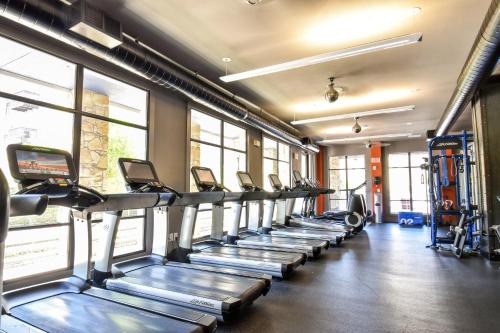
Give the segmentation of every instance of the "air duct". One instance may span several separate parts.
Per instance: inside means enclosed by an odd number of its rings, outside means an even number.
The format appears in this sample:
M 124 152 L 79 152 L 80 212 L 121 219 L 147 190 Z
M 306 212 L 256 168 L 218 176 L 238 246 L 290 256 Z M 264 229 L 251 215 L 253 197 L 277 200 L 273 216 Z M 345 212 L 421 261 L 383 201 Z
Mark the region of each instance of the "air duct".
M 195 73 L 175 64 L 157 52 L 124 34 L 122 44 L 112 49 L 107 48 L 69 30 L 71 8 L 59 1 L 49 0 L 0 0 L 0 16 L 16 22 L 77 48 L 85 51 L 134 73 L 160 86 L 176 90 L 191 99 L 216 111 L 255 127 L 270 135 L 277 137 L 289 143 L 304 148 L 299 137 L 281 128 L 265 118 L 250 112 L 247 106 L 241 102 L 242 98 L 226 93 L 227 91 Z M 268 114 L 259 109 L 262 114 Z
M 440 136 L 446 134 L 451 128 L 470 102 L 480 83 L 490 75 L 497 61 L 499 53 L 500 31 L 500 9 L 499 4 L 500 0 L 493 0 L 490 6 L 471 51 L 457 82 L 457 85 L 447 106 L 438 124 L 436 131 L 436 135 Z

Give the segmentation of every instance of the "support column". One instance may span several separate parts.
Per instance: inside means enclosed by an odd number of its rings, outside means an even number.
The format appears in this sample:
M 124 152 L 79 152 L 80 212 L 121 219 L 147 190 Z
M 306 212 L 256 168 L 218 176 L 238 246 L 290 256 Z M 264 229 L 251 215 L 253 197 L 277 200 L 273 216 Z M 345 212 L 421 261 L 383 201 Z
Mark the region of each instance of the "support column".
M 370 149 L 370 167 L 372 179 L 372 210 L 374 217 L 374 221 L 378 223 L 383 223 L 383 185 L 382 152 L 382 148 L 380 144 L 374 144 Z
M 500 164 L 500 133 L 499 129 L 500 119 L 500 83 L 496 82 L 491 82 L 480 89 L 472 106 L 474 138 L 474 144 L 476 167 L 477 172 L 471 174 L 477 175 L 477 179 L 472 178 L 473 192 L 475 192 L 474 186 L 477 184 L 479 213 L 483 215 L 482 233 L 480 243 L 480 250 L 482 255 L 491 260 L 500 260 L 500 253 L 494 250 L 500 249 L 500 241 L 495 234 L 495 226 L 500 225 L 500 202 L 496 199 L 500 194 L 500 174 L 497 169 Z

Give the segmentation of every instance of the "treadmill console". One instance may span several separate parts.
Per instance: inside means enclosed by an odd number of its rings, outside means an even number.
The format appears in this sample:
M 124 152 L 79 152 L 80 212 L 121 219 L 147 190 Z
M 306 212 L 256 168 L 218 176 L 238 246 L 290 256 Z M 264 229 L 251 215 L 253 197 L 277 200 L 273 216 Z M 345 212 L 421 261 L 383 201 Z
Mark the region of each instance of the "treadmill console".
M 72 157 L 68 152 L 52 148 L 15 144 L 7 146 L 7 153 L 11 175 L 20 185 L 21 194 L 29 191 L 33 195 L 43 188 L 51 188 L 51 194 L 61 194 L 68 193 L 78 180 Z
M 268 178 L 274 191 L 281 191 L 283 188 L 283 186 L 277 174 L 269 174 Z
M 164 193 L 168 192 L 177 195 L 178 197 L 182 197 L 182 195 L 174 189 L 164 184 L 160 181 L 152 162 L 145 160 L 126 158 L 119 158 L 118 162 L 120 170 L 125 180 L 127 189 L 129 192 L 144 193 Z
M 195 181 L 197 187 L 200 192 L 215 191 L 222 191 L 223 187 L 217 183 L 215 176 L 210 168 L 202 167 L 198 166 L 194 166 L 191 168 L 191 172 Z
M 293 174 L 292 172 L 294 182 L 297 186 L 302 184 L 303 179 L 301 175 L 300 171 L 296 170 L 293 170 Z
M 251 176 L 248 172 L 238 171 L 237 174 L 239 184 L 242 190 L 247 191 L 262 191 L 262 189 L 261 189 L 255 185 Z

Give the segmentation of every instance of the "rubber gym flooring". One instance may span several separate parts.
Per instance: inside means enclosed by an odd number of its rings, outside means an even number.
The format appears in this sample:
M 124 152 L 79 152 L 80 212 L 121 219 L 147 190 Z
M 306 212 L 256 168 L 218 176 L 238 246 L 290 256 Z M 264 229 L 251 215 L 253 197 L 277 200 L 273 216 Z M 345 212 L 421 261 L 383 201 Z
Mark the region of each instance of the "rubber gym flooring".
M 230 324 L 220 324 L 218 332 L 438 332 L 500 332 L 500 264 L 491 264 L 482 258 L 472 257 L 459 260 L 448 253 L 438 253 L 425 247 L 429 241 L 429 228 L 401 228 L 395 224 L 369 225 L 363 233 L 347 241 L 341 247 L 329 249 L 321 259 L 308 263 L 288 281 L 274 281 L 270 293 L 256 301 L 239 319 Z

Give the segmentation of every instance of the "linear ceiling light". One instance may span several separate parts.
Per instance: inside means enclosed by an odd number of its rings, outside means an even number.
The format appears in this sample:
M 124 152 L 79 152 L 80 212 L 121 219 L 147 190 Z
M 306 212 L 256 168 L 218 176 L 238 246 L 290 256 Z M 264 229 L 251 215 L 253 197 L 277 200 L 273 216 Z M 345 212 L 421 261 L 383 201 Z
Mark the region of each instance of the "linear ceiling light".
M 415 109 L 415 105 L 408 105 L 406 106 L 397 107 L 391 108 L 381 109 L 366 111 L 344 114 L 336 115 L 314 118 L 292 121 L 291 124 L 296 125 L 307 124 L 312 123 L 329 121 L 338 120 L 349 119 L 357 117 L 364 117 L 378 115 L 383 114 L 396 113 L 400 112 L 411 111 Z
M 360 137 L 356 137 L 337 139 L 329 139 L 316 142 L 319 144 L 342 143 L 356 141 L 364 141 L 378 139 L 385 139 L 403 137 L 414 138 L 419 137 L 422 135 L 417 135 L 410 133 L 399 133 L 395 134 L 390 134 L 380 135 L 370 136 Z
M 321 63 L 339 59 L 378 51 L 382 50 L 416 43 L 422 41 L 422 33 L 414 33 L 408 35 L 387 39 L 348 48 L 318 55 L 299 59 L 279 64 L 263 67 L 256 69 L 220 77 L 221 80 L 225 82 L 231 82 L 248 78 L 265 75 L 297 68 Z

